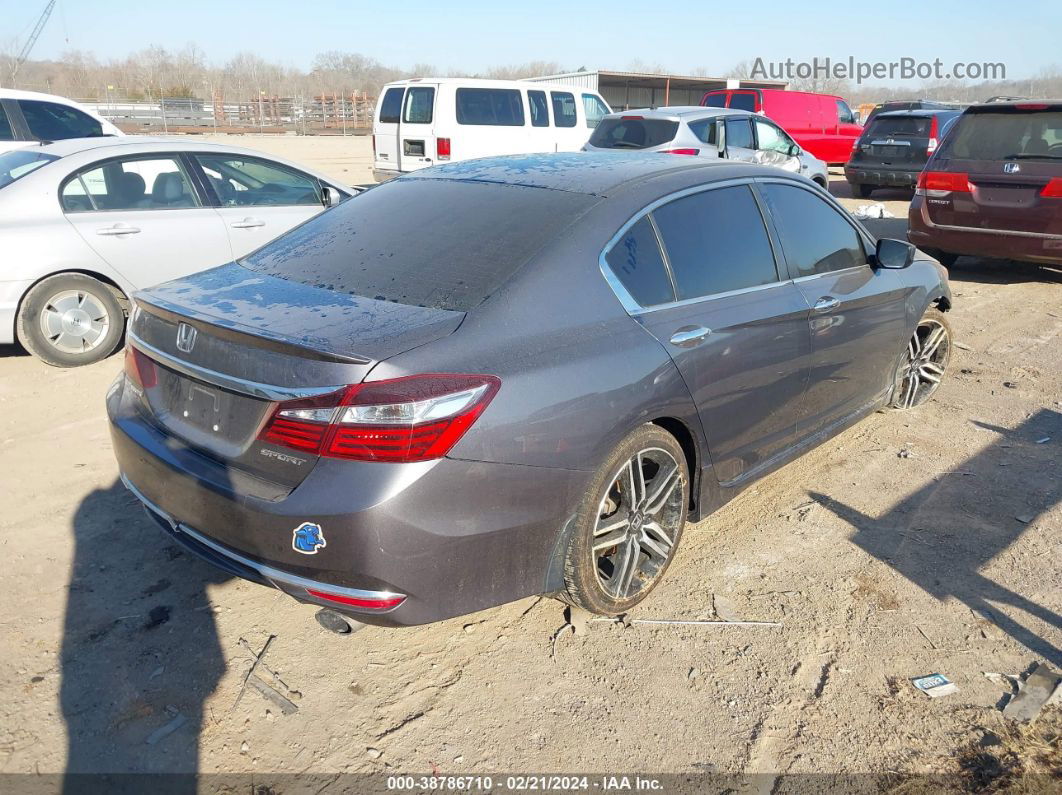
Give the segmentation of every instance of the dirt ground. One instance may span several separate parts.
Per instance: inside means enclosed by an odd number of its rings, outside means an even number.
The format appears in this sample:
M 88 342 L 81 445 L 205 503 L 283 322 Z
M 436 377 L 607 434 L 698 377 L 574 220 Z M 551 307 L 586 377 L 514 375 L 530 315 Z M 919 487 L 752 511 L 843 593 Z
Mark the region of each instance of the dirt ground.
M 955 352 L 945 383 L 931 403 L 910 413 L 878 413 L 772 476 L 708 519 L 690 528 L 665 581 L 632 618 L 734 618 L 782 624 L 747 627 L 591 624 L 580 635 L 566 632 L 560 603 L 530 599 L 430 626 L 400 630 L 369 628 L 345 638 L 322 631 L 309 608 L 269 589 L 227 577 L 168 543 L 118 481 L 103 410 L 103 393 L 122 366 L 120 355 L 79 371 L 51 369 L 14 348 L 0 349 L 0 557 L 0 773 L 113 772 L 535 772 L 919 773 L 952 769 L 955 750 L 1004 725 L 998 708 L 1009 688 L 983 673 L 1022 674 L 1038 661 L 1062 664 L 1062 277 L 1056 272 L 1010 263 L 963 260 L 953 269 Z M 369 180 L 367 138 L 248 138 L 241 142 L 305 162 L 352 184 Z M 960 692 L 934 700 L 913 689 L 908 679 L 936 671 L 954 680 Z M 289 714 L 245 682 L 255 652 L 269 648 L 252 679 L 269 680 L 298 710 Z M 907 201 L 902 192 L 882 193 L 896 219 L 876 223 L 877 231 L 902 237 Z M 846 185 L 836 179 L 832 189 L 853 208 Z

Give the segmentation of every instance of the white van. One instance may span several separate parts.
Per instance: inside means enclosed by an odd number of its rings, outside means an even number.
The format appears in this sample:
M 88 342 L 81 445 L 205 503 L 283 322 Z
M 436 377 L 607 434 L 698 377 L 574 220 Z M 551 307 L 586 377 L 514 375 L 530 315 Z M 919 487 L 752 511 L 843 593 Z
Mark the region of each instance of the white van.
M 376 111 L 373 130 L 374 176 L 378 182 L 439 163 L 498 155 L 580 150 L 610 108 L 596 92 L 571 86 L 534 82 L 455 78 L 417 78 L 387 84 L 382 91 Z

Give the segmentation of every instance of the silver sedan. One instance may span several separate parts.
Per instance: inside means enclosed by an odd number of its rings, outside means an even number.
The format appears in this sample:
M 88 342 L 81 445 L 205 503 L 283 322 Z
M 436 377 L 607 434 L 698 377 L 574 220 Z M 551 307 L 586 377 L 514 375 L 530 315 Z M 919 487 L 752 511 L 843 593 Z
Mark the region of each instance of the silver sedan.
M 0 154 L 0 247 L 5 266 L 0 276 L 0 345 L 17 341 L 43 361 L 56 366 L 75 366 L 94 362 L 110 354 L 120 344 L 131 292 L 240 258 L 357 191 L 292 163 L 245 148 L 183 140 L 126 137 L 64 140 Z
M 617 112 L 604 117 L 594 131 L 583 151 L 614 151 L 633 150 L 714 157 L 777 167 L 807 177 L 824 189 L 828 187 L 828 173 L 826 164 L 799 146 L 787 132 L 770 119 L 750 111 L 692 106 L 675 106 Z

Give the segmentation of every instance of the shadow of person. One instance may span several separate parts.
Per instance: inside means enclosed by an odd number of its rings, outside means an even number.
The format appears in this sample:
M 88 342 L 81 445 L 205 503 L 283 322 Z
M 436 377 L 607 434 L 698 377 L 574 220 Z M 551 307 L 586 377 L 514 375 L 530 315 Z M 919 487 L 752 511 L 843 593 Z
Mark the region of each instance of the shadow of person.
M 1036 444 L 1042 437 L 1062 438 L 1062 414 L 1042 408 L 1013 430 L 977 423 L 982 428 L 1000 433 L 1002 437 L 940 478 L 906 497 L 877 519 L 823 494 L 809 493 L 811 497 L 855 528 L 851 541 L 940 600 L 953 596 L 1030 650 L 1056 665 L 1062 663 L 1062 650 L 1012 616 L 1016 609 L 1052 628 L 1062 630 L 1062 615 L 980 574 L 982 568 L 1007 549 L 1045 513 L 1062 500 L 1062 478 L 1059 473 L 1057 444 Z
M 107 488 L 93 491 L 79 505 L 73 520 L 74 554 L 62 640 L 60 704 L 67 729 L 68 749 L 63 790 L 69 792 L 128 790 L 119 776 L 105 782 L 97 774 L 154 773 L 184 774 L 188 780 L 168 779 L 180 791 L 194 791 L 204 701 L 215 688 L 225 668 L 206 585 L 224 582 L 228 576 L 169 541 L 120 481 Z

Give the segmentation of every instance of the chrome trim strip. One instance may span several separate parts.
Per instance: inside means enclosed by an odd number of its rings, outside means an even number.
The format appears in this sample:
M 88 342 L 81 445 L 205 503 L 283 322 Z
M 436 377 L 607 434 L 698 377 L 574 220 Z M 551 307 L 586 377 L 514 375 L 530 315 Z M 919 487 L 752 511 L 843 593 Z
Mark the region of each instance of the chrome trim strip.
M 274 584 L 281 583 L 306 590 L 310 589 L 321 590 L 331 594 L 370 600 L 382 600 L 407 596 L 396 592 L 374 591 L 351 588 L 313 580 L 288 573 L 250 559 L 223 547 L 202 534 L 175 520 L 147 498 L 133 485 L 124 472 L 119 474 L 123 483 L 146 508 L 162 518 L 177 532 L 184 533 L 219 554 L 255 571 Z M 278 585 L 279 590 L 285 590 Z
M 253 397 L 276 402 L 324 395 L 343 389 L 346 385 L 340 385 L 317 387 L 282 387 L 248 380 L 225 374 L 181 360 L 147 343 L 130 330 L 126 333 L 130 343 L 162 364 L 187 376 L 210 383 L 224 389 Z
M 1062 241 L 1062 236 L 1052 234 L 990 228 L 980 228 L 955 225 L 935 224 L 928 217 L 928 213 L 923 213 L 923 219 L 930 228 L 948 231 L 957 231 L 967 233 L 977 233 L 1004 236 Z
M 770 282 L 765 284 L 697 297 L 644 308 L 640 307 L 630 314 L 638 316 L 649 314 L 657 311 L 683 307 L 748 293 L 756 292 L 766 289 L 792 283 L 794 280 L 788 280 Z

